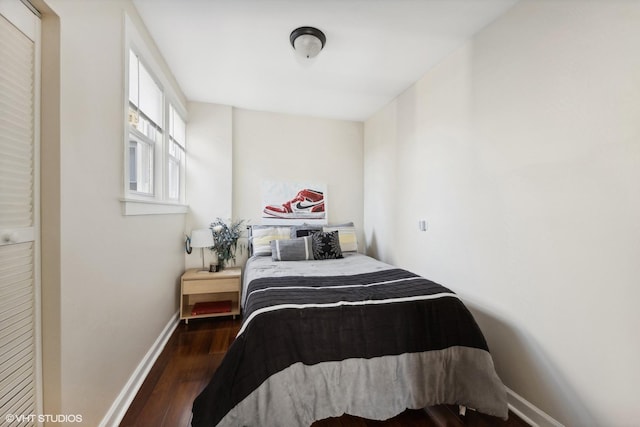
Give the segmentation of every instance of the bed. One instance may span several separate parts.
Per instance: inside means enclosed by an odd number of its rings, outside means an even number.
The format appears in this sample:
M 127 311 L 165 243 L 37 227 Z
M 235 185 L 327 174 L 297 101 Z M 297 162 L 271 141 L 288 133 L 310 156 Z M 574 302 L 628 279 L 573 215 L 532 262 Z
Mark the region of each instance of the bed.
M 192 426 L 308 426 L 317 420 L 349 414 L 375 420 L 388 419 L 408 409 L 417 409 L 438 404 L 456 404 L 505 419 L 508 412 L 505 387 L 497 375 L 485 340 L 473 317 L 455 293 L 442 286 L 410 272 L 381 262 L 357 252 L 346 252 L 338 259 L 316 260 L 275 261 L 269 256 L 251 256 L 245 268 L 242 297 L 243 322 L 239 332 L 209 384 L 194 401 Z

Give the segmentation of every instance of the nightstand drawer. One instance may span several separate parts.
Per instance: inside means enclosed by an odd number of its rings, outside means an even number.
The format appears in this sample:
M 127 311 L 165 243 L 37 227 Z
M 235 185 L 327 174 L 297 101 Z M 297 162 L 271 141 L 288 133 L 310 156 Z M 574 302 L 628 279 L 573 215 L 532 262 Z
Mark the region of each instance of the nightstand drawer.
M 239 289 L 239 279 L 235 278 L 230 278 L 228 279 L 218 279 L 196 280 L 185 281 L 183 284 L 183 294 L 193 294 L 217 292 L 237 292 Z

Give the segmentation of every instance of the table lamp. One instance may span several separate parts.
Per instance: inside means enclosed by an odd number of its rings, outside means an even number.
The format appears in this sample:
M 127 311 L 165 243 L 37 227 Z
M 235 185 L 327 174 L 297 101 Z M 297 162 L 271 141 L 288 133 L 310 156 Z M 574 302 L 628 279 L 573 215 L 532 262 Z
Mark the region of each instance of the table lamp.
M 201 248 L 202 264 L 202 270 L 209 270 L 205 268 L 204 253 L 204 248 L 208 248 L 214 246 L 214 242 L 213 235 L 211 229 L 207 228 L 205 229 L 200 229 L 192 230 L 191 238 L 191 242 L 190 244 L 192 248 Z

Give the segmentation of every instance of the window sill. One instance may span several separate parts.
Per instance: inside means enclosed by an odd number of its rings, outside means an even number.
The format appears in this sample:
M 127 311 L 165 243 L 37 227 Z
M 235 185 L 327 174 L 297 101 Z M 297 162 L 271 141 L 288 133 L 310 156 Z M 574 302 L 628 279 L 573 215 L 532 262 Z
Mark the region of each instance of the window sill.
M 145 200 L 127 199 L 121 199 L 122 209 L 123 216 L 144 215 L 173 214 L 186 214 L 189 206 L 177 203 L 163 202 Z

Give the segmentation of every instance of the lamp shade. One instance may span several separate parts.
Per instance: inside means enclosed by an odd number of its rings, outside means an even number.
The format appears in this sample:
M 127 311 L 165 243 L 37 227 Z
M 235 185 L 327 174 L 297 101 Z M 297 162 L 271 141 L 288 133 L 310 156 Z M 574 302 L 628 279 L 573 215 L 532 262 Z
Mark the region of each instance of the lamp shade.
M 214 245 L 214 241 L 212 231 L 208 228 L 205 229 L 200 229 L 192 230 L 191 237 L 191 247 L 196 248 L 202 248 L 211 247 Z

